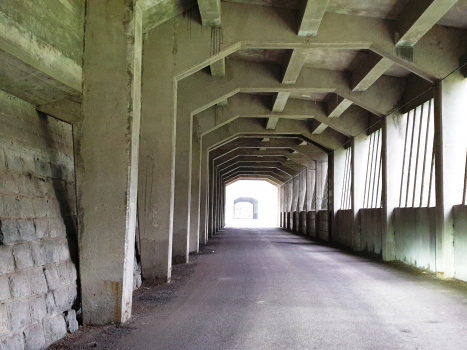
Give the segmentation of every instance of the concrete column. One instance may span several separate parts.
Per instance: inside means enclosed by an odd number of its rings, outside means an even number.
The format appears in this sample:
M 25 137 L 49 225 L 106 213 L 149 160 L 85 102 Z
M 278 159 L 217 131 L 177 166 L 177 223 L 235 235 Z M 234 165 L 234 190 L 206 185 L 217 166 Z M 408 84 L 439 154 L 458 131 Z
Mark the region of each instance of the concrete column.
M 293 205 L 292 209 L 293 219 L 293 231 L 298 232 L 299 232 L 299 207 L 300 187 L 300 177 L 298 174 L 293 180 Z
M 342 147 L 333 152 L 333 190 L 332 188 L 333 196 L 333 219 L 332 226 L 333 232 L 332 232 L 334 241 L 341 243 L 344 243 L 340 240 L 341 234 L 339 231 L 338 221 L 338 217 L 337 213 L 341 208 L 341 202 L 344 195 L 343 191 L 344 187 L 344 177 L 346 161 L 346 149 Z M 318 179 L 317 182 L 318 185 Z
M 389 261 L 395 260 L 395 240 L 394 217 L 394 209 L 399 206 L 400 186 L 401 185 L 400 174 L 402 174 L 402 161 L 404 154 L 404 144 L 405 140 L 406 120 L 399 114 L 395 113 L 385 118 L 383 122 L 382 135 L 382 203 L 383 211 L 382 234 L 382 260 Z
M 192 165 L 191 184 L 190 221 L 190 247 L 189 251 L 195 253 L 199 253 L 199 245 L 202 240 L 200 234 L 200 207 L 201 199 L 200 195 L 201 189 L 201 150 L 200 137 L 197 135 L 193 135 L 192 142 Z
M 190 110 L 187 110 L 189 96 L 181 96 L 177 95 L 176 137 L 175 178 L 174 197 L 173 243 L 172 251 L 174 263 L 185 263 L 189 261 L 190 244 L 191 198 L 192 170 L 192 151 L 193 119 Z M 196 243 L 199 238 L 196 237 Z
M 287 193 L 288 196 L 287 201 L 287 229 L 292 231 L 293 227 L 293 179 L 292 179 L 288 181 L 287 186 L 288 186 Z
M 200 220 L 199 224 L 200 236 L 200 244 L 207 244 L 209 232 L 207 223 L 208 213 L 208 186 L 207 188 L 208 180 L 207 181 L 208 173 L 208 153 L 207 148 L 205 144 L 201 139 L 200 145 L 201 153 L 200 157 L 201 159 L 201 167 L 200 190 Z
M 307 167 L 307 201 L 306 205 L 307 215 L 307 235 L 315 238 L 316 228 L 316 207 L 315 203 L 316 199 L 315 196 L 316 184 L 315 180 L 316 174 L 316 169 L 311 167 Z
M 352 202 L 352 208 L 354 221 L 353 226 L 353 250 L 360 251 L 363 249 L 361 242 L 360 221 L 360 215 L 359 213 L 363 206 L 365 191 L 365 181 L 368 159 L 369 137 L 364 133 L 352 139 L 352 184 L 351 188 Z
M 142 37 L 142 15 L 138 6 L 133 7 L 132 2 L 118 0 L 111 2 L 87 1 L 83 80 L 82 122 L 74 128 L 78 203 L 80 262 L 80 272 L 83 318 L 85 324 L 101 324 L 125 322 L 131 317 L 138 175 L 138 152 L 140 124 Z
M 436 219 L 437 224 L 436 233 L 436 271 L 446 278 L 455 277 L 454 252 L 454 237 L 453 206 L 461 204 L 464 190 L 465 158 L 467 143 L 465 133 L 467 129 L 467 105 L 465 100 L 467 95 L 467 81 L 460 72 L 456 71 L 445 80 L 438 84 L 435 90 L 434 118 L 435 126 L 435 149 Z
M 299 176 L 300 185 L 299 194 L 299 200 L 298 207 L 299 219 L 298 232 L 301 234 L 305 235 L 306 233 L 306 206 L 307 192 L 308 194 L 307 187 L 307 171 L 306 169 L 300 173 Z

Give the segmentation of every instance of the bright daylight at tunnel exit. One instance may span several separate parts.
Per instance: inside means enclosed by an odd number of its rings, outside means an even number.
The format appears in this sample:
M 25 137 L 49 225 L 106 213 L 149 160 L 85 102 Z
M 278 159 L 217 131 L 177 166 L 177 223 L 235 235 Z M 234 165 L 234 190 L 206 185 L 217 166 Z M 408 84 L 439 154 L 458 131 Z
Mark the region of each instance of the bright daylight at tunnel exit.
M 0 0 L 0 350 L 114 349 L 163 350 L 438 350 L 467 348 L 467 0 Z

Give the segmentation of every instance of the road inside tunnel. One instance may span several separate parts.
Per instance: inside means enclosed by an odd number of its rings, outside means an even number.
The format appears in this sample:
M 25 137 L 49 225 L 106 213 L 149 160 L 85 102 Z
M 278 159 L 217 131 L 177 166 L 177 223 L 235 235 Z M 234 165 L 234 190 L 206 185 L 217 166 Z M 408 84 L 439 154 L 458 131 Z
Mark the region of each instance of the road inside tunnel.
M 418 271 L 353 255 L 334 248 L 316 243 L 278 228 L 226 228 L 213 238 L 202 254 L 196 256 L 193 271 L 184 283 L 178 286 L 174 298 L 170 298 L 151 312 L 115 329 L 117 335 L 111 349 L 359 349 L 464 349 L 467 343 L 467 288 L 464 283 L 446 282 Z M 98 339 L 95 347 L 100 348 Z

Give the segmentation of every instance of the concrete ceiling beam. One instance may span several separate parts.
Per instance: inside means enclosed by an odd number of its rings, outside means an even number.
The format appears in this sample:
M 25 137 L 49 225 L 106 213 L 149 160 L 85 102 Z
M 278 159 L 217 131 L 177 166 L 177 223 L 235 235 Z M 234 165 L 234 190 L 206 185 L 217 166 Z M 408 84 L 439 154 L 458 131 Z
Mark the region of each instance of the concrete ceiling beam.
M 238 118 L 206 134 L 202 135 L 202 140 L 212 148 L 223 144 L 227 140 L 237 136 L 254 135 L 255 137 L 260 135 L 265 136 L 272 136 L 276 134 L 294 136 L 300 136 L 305 140 L 313 143 L 327 152 L 338 148 L 348 142 L 348 138 L 342 134 L 338 133 L 331 129 L 326 130 L 322 135 L 312 135 L 308 128 L 306 121 L 298 120 L 283 120 L 277 127 L 275 131 L 269 131 L 264 129 L 264 124 L 257 119 L 242 118 Z M 265 147 L 263 143 L 259 148 Z M 216 118 L 213 114 L 211 118 Z
M 279 187 L 285 183 L 281 181 L 269 176 L 255 175 L 245 175 L 239 174 L 232 178 L 226 181 L 225 180 L 226 185 L 230 185 L 239 181 L 245 180 L 258 181 L 265 181 L 275 186 L 275 187 Z
M 302 69 L 309 51 L 305 49 L 295 49 L 288 52 L 288 53 L 284 61 L 282 67 L 283 73 L 282 84 L 295 84 Z
M 275 130 L 276 127 L 279 120 L 279 117 L 275 117 L 269 117 L 266 125 L 266 129 L 269 130 Z
M 335 98 L 331 98 L 327 103 L 327 109 L 328 115 L 326 115 L 330 118 L 337 118 L 339 117 L 353 104 L 351 100 L 346 99 L 336 94 Z
M 198 0 L 198 5 L 201 16 L 202 24 L 206 26 L 216 27 L 221 26 L 221 0 Z
M 352 91 L 365 91 L 379 79 L 387 70 L 393 66 L 394 62 L 373 52 L 370 51 L 368 58 L 361 62 L 359 66 L 353 71 L 352 78 Z
M 290 95 L 290 91 L 281 91 L 279 92 L 274 94 L 273 97 L 273 104 L 272 111 L 275 112 L 282 112 L 284 109 L 288 99 Z
M 300 10 L 299 17 L 299 23 L 298 36 L 316 36 L 323 17 L 325 13 L 327 7 L 329 3 L 329 0 L 306 0 L 303 4 Z
M 210 67 L 211 75 L 215 77 L 224 77 L 225 75 L 225 58 L 221 58 L 221 59 L 217 61 L 210 65 Z
M 238 162 L 238 163 L 228 166 L 218 170 L 220 174 L 228 174 L 237 169 L 247 167 L 252 169 L 259 168 L 271 168 L 276 169 L 281 172 L 285 174 L 289 175 L 293 177 L 297 175 L 300 171 L 284 166 L 281 162 L 260 162 L 256 163 L 248 162 Z
M 396 22 L 396 45 L 399 46 L 413 47 L 459 0 L 410 0 L 399 17 Z
M 228 179 L 239 174 L 245 174 L 266 175 L 270 175 L 285 182 L 288 181 L 294 177 L 287 174 L 279 172 L 277 169 L 264 167 L 265 168 L 258 167 L 254 168 L 248 167 L 239 167 L 239 168 L 229 174 L 221 175 L 221 178 L 226 179 Z
M 225 161 L 237 155 L 245 155 L 262 156 L 281 155 L 302 164 L 314 165 L 314 161 L 323 157 L 327 157 L 327 154 L 313 144 L 310 144 L 305 147 L 299 146 L 295 143 L 293 138 L 282 138 L 276 140 L 280 140 L 280 145 L 273 141 L 271 142 L 271 146 L 265 149 L 267 151 L 260 151 L 258 145 L 258 140 L 251 138 L 237 138 L 211 151 L 214 160 Z M 298 150 L 299 154 L 292 154 L 293 150 Z
M 222 125 L 240 117 L 243 118 L 268 118 L 266 129 L 269 130 L 275 130 L 278 124 L 275 122 L 274 129 L 269 128 L 271 120 L 282 118 L 283 119 L 314 119 L 320 123 L 327 125 L 336 131 L 346 136 L 351 137 L 357 135 L 366 129 L 368 122 L 369 113 L 360 108 L 355 106 L 343 113 L 341 118 L 329 118 L 324 111 L 324 106 L 320 103 L 315 103 L 311 101 L 294 99 L 290 99 L 283 113 L 279 115 L 271 113 L 264 103 L 264 96 L 260 96 L 251 94 L 238 94 L 230 99 L 229 105 L 216 112 L 216 121 L 209 123 L 209 119 L 203 117 L 212 115 L 213 111 L 209 110 L 197 115 L 200 127 L 199 132 L 205 133 L 214 128 Z
M 317 127 L 316 127 L 312 133 L 316 135 L 322 134 L 328 127 L 329 126 L 323 123 L 322 123 Z
M 390 112 L 399 101 L 405 89 L 405 79 L 383 76 L 364 93 L 351 91 L 346 74 L 341 72 L 310 68 L 305 67 L 296 83 L 292 86 L 279 83 L 280 69 L 275 65 L 230 60 L 226 61 L 226 76 L 222 79 L 215 79 L 201 70 L 178 83 L 178 95 L 183 103 L 192 114 L 197 114 L 223 100 L 240 92 L 253 93 L 265 92 L 272 93 L 284 92 L 323 93 L 335 93 L 378 116 L 382 116 Z M 289 101 L 284 108 L 288 108 Z M 198 89 L 201 85 L 204 89 Z M 270 100 L 265 103 L 270 104 Z
M 143 26 L 143 32 L 147 32 L 152 29 L 196 6 L 198 2 L 195 0 L 137 0 L 137 3 L 143 12 L 142 16 Z

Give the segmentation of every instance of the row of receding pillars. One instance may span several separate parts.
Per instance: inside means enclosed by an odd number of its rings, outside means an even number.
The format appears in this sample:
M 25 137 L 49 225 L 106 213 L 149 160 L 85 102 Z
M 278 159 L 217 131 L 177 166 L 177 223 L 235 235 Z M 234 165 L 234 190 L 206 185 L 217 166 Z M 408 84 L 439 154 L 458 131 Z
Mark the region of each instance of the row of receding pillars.
M 181 247 L 181 254 L 188 255 L 187 234 L 182 231 L 179 236 L 172 235 L 170 225 L 162 228 L 157 226 L 157 217 L 171 217 L 163 222 L 172 222 L 176 212 L 178 221 L 189 221 L 189 217 L 182 217 L 174 201 L 173 159 L 178 156 L 170 150 L 160 158 L 168 161 L 154 166 L 163 166 L 169 170 L 162 174 L 154 171 L 155 187 L 150 189 L 159 196 L 149 196 L 163 203 L 158 205 L 147 203 L 142 200 L 144 194 L 138 193 L 138 167 L 148 167 L 149 159 L 139 159 L 139 146 L 141 99 L 142 25 L 141 13 L 125 2 L 110 4 L 96 1 L 87 3 L 83 79 L 82 122 L 74 127 L 80 258 L 80 277 L 83 315 L 85 324 L 100 324 L 126 321 L 131 317 L 137 197 L 139 206 L 144 205 L 151 209 L 144 215 L 154 217 L 153 226 L 145 229 L 152 231 L 162 230 L 165 235 L 151 241 L 141 238 L 141 250 L 154 258 L 146 271 L 158 270 L 158 261 L 168 267 L 172 259 L 172 244 Z M 457 193 L 462 197 L 464 179 L 466 103 L 467 89 L 462 76 L 456 72 L 439 85 L 435 94 L 435 132 L 437 231 L 437 270 L 452 277 L 452 220 L 450 213 L 452 206 L 459 203 Z M 382 136 L 382 201 L 384 213 L 383 258 L 388 259 L 394 258 L 394 242 L 391 216 L 394 208 L 398 205 L 400 179 L 393 175 L 393 169 L 400 164 L 400 123 L 395 114 L 385 119 Z M 211 182 L 214 177 L 212 172 L 209 177 L 209 190 L 196 196 L 207 194 L 207 198 L 191 198 L 193 202 L 202 204 L 196 209 L 200 214 L 200 220 L 210 236 L 223 227 L 225 187 L 217 177 L 215 185 Z M 340 149 L 329 155 L 329 195 L 334 217 L 339 202 L 345 150 Z M 359 157 L 359 137 L 352 143 L 352 179 L 365 177 L 365 169 Z M 351 209 L 355 216 L 363 200 L 363 190 L 357 181 L 353 181 L 351 187 Z M 164 143 L 173 143 L 172 133 L 167 133 Z M 173 109 L 168 108 L 167 112 L 173 119 Z M 165 152 L 163 146 L 158 152 Z
M 327 216 L 327 208 L 328 199 L 325 193 L 325 188 L 327 187 L 328 159 L 315 161 L 314 167 L 308 167 L 296 176 L 279 187 L 279 226 L 304 235 L 319 238 L 327 237 L 327 227 L 323 227 L 316 222 L 320 222 L 320 215 Z

